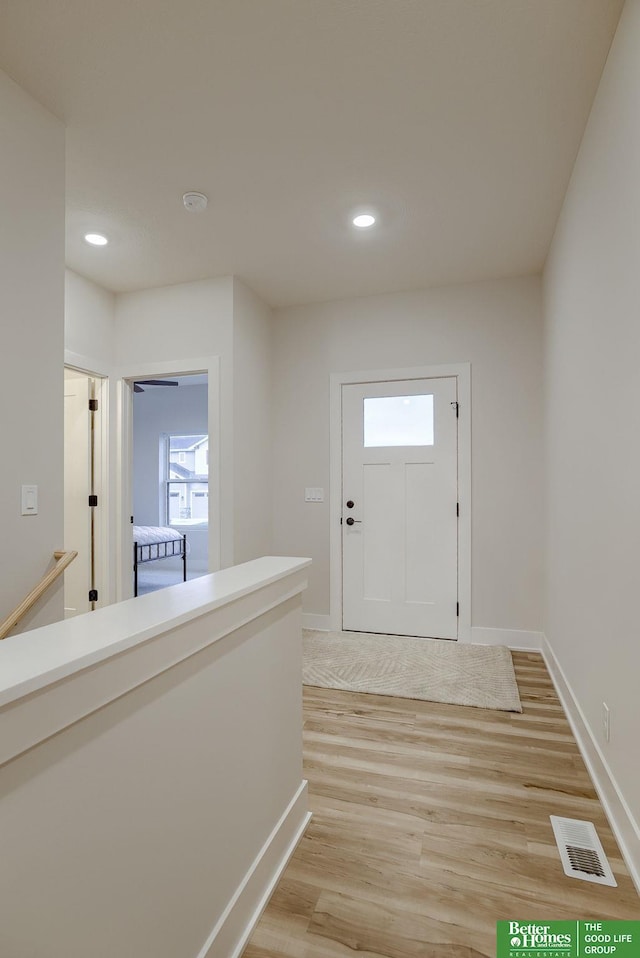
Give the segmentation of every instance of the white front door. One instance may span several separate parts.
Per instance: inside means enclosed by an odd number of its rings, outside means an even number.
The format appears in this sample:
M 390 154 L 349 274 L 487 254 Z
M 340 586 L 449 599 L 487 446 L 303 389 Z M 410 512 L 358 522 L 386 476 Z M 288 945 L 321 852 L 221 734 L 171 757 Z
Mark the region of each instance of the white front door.
M 458 638 L 458 560 L 457 377 L 342 385 L 342 496 L 343 630 L 454 639 Z

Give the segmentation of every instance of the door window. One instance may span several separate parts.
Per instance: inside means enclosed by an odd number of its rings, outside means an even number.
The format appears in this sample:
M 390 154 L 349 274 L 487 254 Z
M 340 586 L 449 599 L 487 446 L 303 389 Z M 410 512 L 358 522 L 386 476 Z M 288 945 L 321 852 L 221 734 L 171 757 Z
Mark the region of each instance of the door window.
M 364 447 L 416 446 L 434 446 L 434 411 L 433 394 L 421 395 L 364 398 Z

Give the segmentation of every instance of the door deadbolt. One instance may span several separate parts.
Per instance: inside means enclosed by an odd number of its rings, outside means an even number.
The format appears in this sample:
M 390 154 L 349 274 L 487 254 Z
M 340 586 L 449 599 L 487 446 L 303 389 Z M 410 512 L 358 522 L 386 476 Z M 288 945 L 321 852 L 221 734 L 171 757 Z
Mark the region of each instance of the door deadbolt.
M 353 500 L 349 499 L 346 503 L 347 508 L 351 509 L 352 508 L 353 508 L 355 504 Z

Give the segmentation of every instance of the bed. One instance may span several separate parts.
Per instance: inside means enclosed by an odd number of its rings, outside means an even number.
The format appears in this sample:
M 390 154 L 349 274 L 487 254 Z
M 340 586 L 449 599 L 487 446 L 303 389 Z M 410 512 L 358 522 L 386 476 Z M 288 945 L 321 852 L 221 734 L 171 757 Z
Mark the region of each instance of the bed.
M 188 548 L 185 534 L 178 533 L 175 529 L 168 527 L 133 526 L 134 596 L 138 596 L 138 569 L 140 564 L 177 556 L 182 559 L 182 580 L 187 581 L 187 554 Z

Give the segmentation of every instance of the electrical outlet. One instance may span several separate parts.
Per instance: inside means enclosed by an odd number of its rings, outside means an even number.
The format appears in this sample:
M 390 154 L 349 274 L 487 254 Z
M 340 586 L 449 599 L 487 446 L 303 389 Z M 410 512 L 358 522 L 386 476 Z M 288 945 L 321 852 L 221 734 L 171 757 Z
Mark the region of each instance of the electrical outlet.
M 610 710 L 607 704 L 604 701 L 602 704 L 602 722 L 603 734 L 606 742 L 610 742 Z

